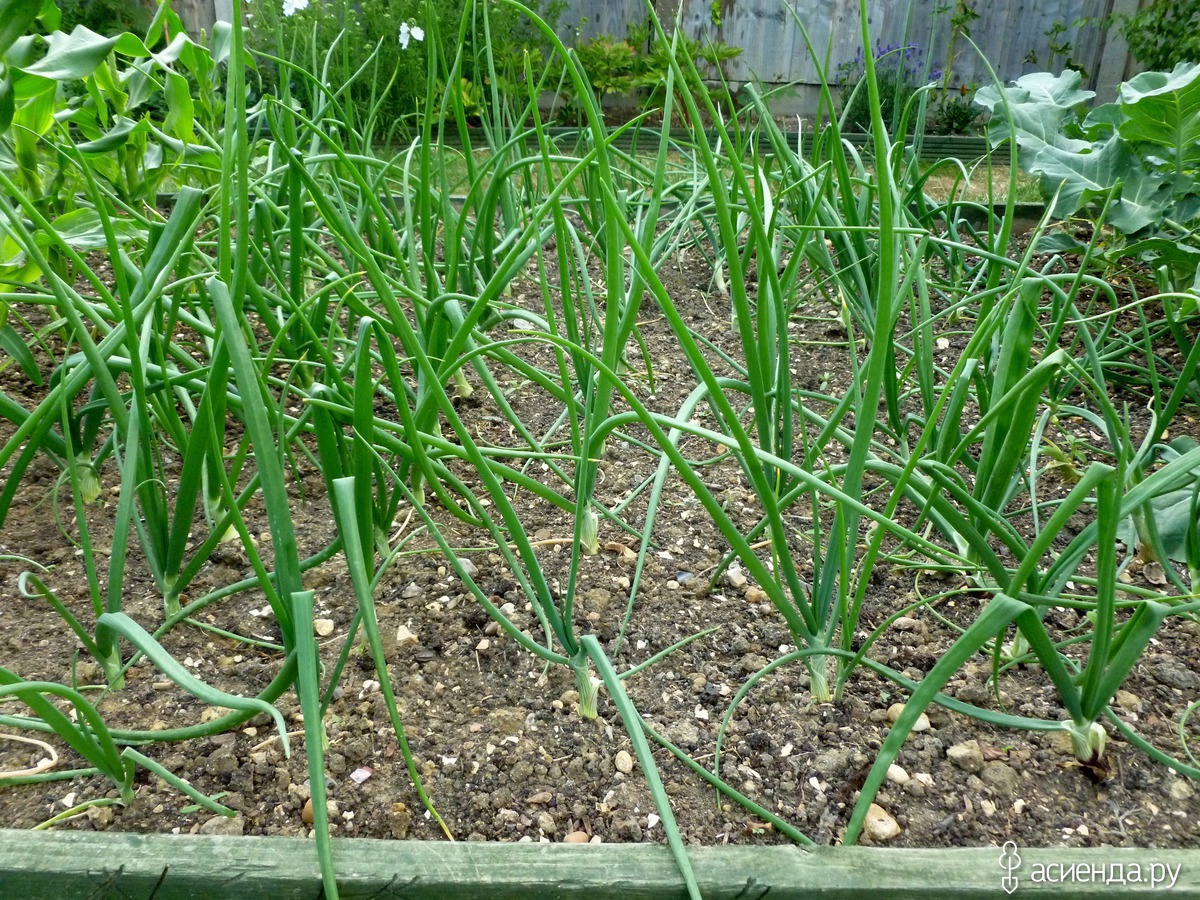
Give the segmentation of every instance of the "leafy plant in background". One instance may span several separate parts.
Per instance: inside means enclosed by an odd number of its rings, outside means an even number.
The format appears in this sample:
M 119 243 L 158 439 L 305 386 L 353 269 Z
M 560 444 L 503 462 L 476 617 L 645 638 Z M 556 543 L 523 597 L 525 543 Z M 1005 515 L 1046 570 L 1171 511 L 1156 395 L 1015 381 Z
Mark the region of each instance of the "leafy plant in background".
M 1018 145 L 1021 169 L 1039 176 L 1041 189 L 1053 217 L 1064 218 L 1086 208 L 1105 204 L 1105 221 L 1125 237 L 1112 254 L 1139 257 L 1157 269 L 1160 265 L 1172 290 L 1196 292 L 1200 245 L 1195 229 L 1200 220 L 1200 64 L 1180 64 L 1171 72 L 1143 72 L 1120 86 L 1119 101 L 1086 109 L 1095 93 L 1080 89 L 1081 75 L 1071 69 L 1058 75 L 1043 72 L 1026 75 L 1006 87 L 986 86 L 977 92 L 975 101 L 992 113 L 988 132 L 993 146 L 1011 138 Z
M 62 16 L 61 29 L 70 33 L 78 24 L 104 36 L 112 36 L 127 32 L 143 34 L 154 16 L 155 3 L 148 3 L 144 0 L 60 0 L 57 4 Z
M 1068 30 L 1066 24 L 1060 21 L 1055 21 L 1043 34 L 1047 39 L 1047 45 L 1049 52 L 1049 57 L 1043 62 L 1035 50 L 1031 50 L 1026 56 L 1024 61 L 1032 65 L 1039 66 L 1045 70 L 1052 71 L 1057 70 L 1061 64 L 1063 68 L 1079 72 L 1084 78 L 1088 73 L 1083 66 L 1074 60 L 1071 54 L 1072 45 L 1069 39 L 1063 39 L 1062 35 Z
M 453 60 L 460 49 L 455 42 L 461 33 L 464 38 L 461 71 L 452 83 L 445 80 L 445 71 L 436 72 L 444 84 L 459 84 L 463 78 L 480 97 L 487 93 L 493 59 L 509 66 L 527 51 L 546 52 L 546 43 L 520 14 L 500 3 L 489 10 L 489 43 L 483 47 L 481 13 L 472 0 L 433 3 L 436 30 L 428 26 L 425 0 L 327 0 L 299 5 L 280 0 L 256 0 L 252 8 L 250 42 L 253 50 L 296 62 L 315 75 L 323 73 L 330 84 L 345 89 L 340 101 L 351 123 L 364 121 L 373 113 L 385 125 L 383 136 L 392 131 L 413 132 L 426 101 L 427 59 Z M 553 25 L 567 7 L 563 0 L 538 0 L 532 5 Z M 414 36 L 414 27 L 443 42 L 432 58 L 423 40 Z M 372 50 L 367 77 L 352 78 Z M 277 68 L 268 80 L 270 84 L 290 76 Z M 475 24 L 464 32 L 460 27 L 464 14 Z
M 959 94 L 941 98 L 933 109 L 927 114 L 925 130 L 927 134 L 942 135 L 969 135 L 977 133 L 982 125 L 983 113 L 972 101 L 973 88 L 965 84 L 960 86 Z
M 1149 70 L 1168 71 L 1182 63 L 1200 63 L 1200 0 L 1152 0 L 1133 14 L 1116 16 L 1104 21 L 1104 25 L 1119 27 L 1134 58 Z
M 649 25 L 630 24 L 627 38 L 619 40 L 610 35 L 603 35 L 578 43 L 573 49 L 582 70 L 598 99 L 602 100 L 607 95 L 643 95 L 647 108 L 663 108 L 670 71 L 669 49 L 654 40 Z M 687 113 L 678 95 L 684 85 L 695 94 L 701 92 L 718 100 L 727 110 L 733 106 L 726 84 L 724 64 L 742 54 L 743 50 L 720 41 L 700 41 L 679 35 L 674 52 L 688 57 L 695 64 L 683 74 L 686 81 L 674 80 L 675 106 L 686 117 Z M 565 90 L 573 88 L 569 80 L 562 85 Z
M 924 49 L 915 43 L 904 44 L 892 43 L 884 45 L 878 39 L 872 52 L 877 79 L 878 97 L 883 122 L 893 129 L 899 121 L 901 112 L 920 86 L 930 80 L 936 81 L 944 76 L 940 68 L 926 69 Z M 854 59 L 839 65 L 837 69 L 837 81 L 844 86 L 845 93 L 841 115 L 841 126 L 843 130 L 867 133 L 872 128 L 871 99 L 864 80 L 865 58 L 861 45 Z

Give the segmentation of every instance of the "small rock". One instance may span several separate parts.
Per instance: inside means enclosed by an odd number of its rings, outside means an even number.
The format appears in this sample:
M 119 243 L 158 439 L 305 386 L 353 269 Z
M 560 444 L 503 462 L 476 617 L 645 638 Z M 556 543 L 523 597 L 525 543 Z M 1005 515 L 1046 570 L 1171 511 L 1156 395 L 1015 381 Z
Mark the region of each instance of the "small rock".
M 113 808 L 109 806 L 90 807 L 85 814 L 96 830 L 102 830 L 112 825 L 115 818 L 115 814 Z
M 611 591 L 601 588 L 592 588 L 583 593 L 582 598 L 582 606 L 586 609 L 590 611 L 601 613 L 605 612 L 609 607 L 614 599 L 614 595 Z
M 589 842 L 589 836 L 584 831 L 576 831 L 570 833 L 565 836 L 563 842 L 566 843 L 572 843 L 585 844 Z
M 748 653 L 743 656 L 739 662 L 740 667 L 745 673 L 750 674 L 757 672 L 768 665 L 768 661 L 764 656 L 754 653 Z
M 1049 732 L 1048 741 L 1051 749 L 1057 754 L 1065 756 L 1073 756 L 1074 754 L 1072 739 L 1068 732 L 1059 730 Z
M 309 825 L 313 824 L 314 820 L 314 815 L 312 799 L 310 798 L 306 800 L 302 810 L 301 818 L 303 823 Z
M 206 820 L 200 827 L 200 834 L 211 835 L 240 836 L 244 833 L 245 819 L 240 815 L 229 817 L 222 815 L 216 815 Z
M 761 604 L 770 602 L 770 598 L 765 591 L 758 587 L 751 587 L 746 590 L 745 595 L 746 601 L 755 604 Z
M 864 822 L 864 831 L 873 841 L 884 842 L 892 840 L 901 833 L 901 829 L 897 821 L 885 810 L 877 804 L 872 803 L 867 812 Z
M 404 625 L 400 625 L 397 629 L 396 641 L 399 646 L 411 645 L 415 645 L 419 644 L 419 640 L 416 634 Z
M 1169 794 L 1172 799 L 1178 801 L 1188 800 L 1194 796 L 1195 792 L 1194 788 L 1186 779 L 1174 779 L 1171 783 L 1169 789 Z
M 393 838 L 400 840 L 406 839 L 410 834 L 412 823 L 412 815 L 406 804 L 402 802 L 396 802 L 392 804 L 391 831 Z M 468 835 L 468 840 L 473 839 Z
M 554 835 L 557 831 L 557 826 L 555 820 L 551 814 L 545 811 L 538 813 L 536 820 L 536 824 L 540 831 L 547 835 Z
M 1178 662 L 1173 660 L 1168 660 L 1159 664 L 1154 671 L 1154 675 L 1159 682 L 1170 687 L 1177 688 L 1185 692 L 1193 692 L 1200 688 L 1200 675 L 1188 669 Z
M 903 712 L 906 705 L 901 703 L 891 704 L 887 711 L 887 720 L 890 724 L 894 724 Z M 922 711 L 910 730 L 913 732 L 921 732 L 929 730 L 931 726 L 930 722 L 926 714 Z
M 469 559 L 465 558 L 458 558 L 458 562 L 462 569 L 463 574 L 467 577 L 473 578 L 479 572 L 477 565 Z
M 664 733 L 668 740 L 682 748 L 693 749 L 697 747 L 700 741 L 700 733 L 698 728 L 688 720 L 682 720 L 667 727 Z
M 735 589 L 741 589 L 747 585 L 748 581 L 746 576 L 739 567 L 732 566 L 725 572 L 725 582 Z
M 545 805 L 549 803 L 553 800 L 553 794 L 549 791 L 542 791 L 533 795 L 528 799 L 527 803 L 531 805 Z
M 414 599 L 421 596 L 424 592 L 424 590 L 414 582 L 410 582 L 403 590 L 400 596 L 405 599 Z
M 631 754 L 624 750 L 620 750 L 615 754 L 614 764 L 617 771 L 623 774 L 629 774 L 633 771 L 634 762 Z
M 331 619 L 325 618 L 319 618 L 314 620 L 313 625 L 314 631 L 318 637 L 327 637 L 331 635 L 335 628 L 335 624 Z
M 634 843 L 640 843 L 643 838 L 643 830 L 636 816 L 631 815 L 618 819 L 613 822 L 613 830 L 617 838 L 623 842 Z
M 511 707 L 502 707 L 489 713 L 488 719 L 494 733 L 502 737 L 517 735 L 524 731 L 526 716 L 525 711 Z
M 476 651 L 487 651 L 490 647 L 490 640 L 487 638 L 482 638 L 478 643 L 475 648 Z
M 1139 712 L 1142 708 L 1142 701 L 1138 696 L 1127 690 L 1118 690 L 1115 696 L 1114 701 L 1117 706 L 1127 711 L 1134 712 Z
M 982 752 L 976 740 L 969 740 L 952 746 L 946 750 L 948 759 L 962 770 L 971 773 L 978 773 L 983 767 L 984 760 Z
M 211 775 L 217 776 L 232 773 L 238 768 L 238 762 L 232 750 L 227 747 L 221 747 L 209 755 L 206 766 L 207 772 Z
M 900 766 L 892 763 L 888 768 L 886 775 L 887 780 L 898 785 L 903 785 L 907 783 L 911 780 L 909 775 L 905 769 Z
M 1000 793 L 1009 794 L 1014 793 L 1019 787 L 1020 777 L 1016 770 L 1002 762 L 994 761 L 986 763 L 982 768 L 979 777 L 986 784 Z
M 1157 586 L 1162 586 L 1166 585 L 1168 580 L 1165 571 L 1160 563 L 1153 561 L 1146 564 L 1143 569 L 1143 576 L 1149 584 Z
M 817 754 L 811 763 L 815 770 L 825 776 L 834 776 L 843 774 L 849 769 L 852 750 L 845 748 L 830 748 Z
M 914 631 L 919 624 L 917 619 L 907 616 L 903 616 L 898 618 L 892 623 L 892 627 L 897 630 L 903 632 L 907 632 Z
M 982 799 L 980 802 L 980 807 L 986 817 L 993 817 L 996 812 L 996 806 L 994 802 L 988 799 Z

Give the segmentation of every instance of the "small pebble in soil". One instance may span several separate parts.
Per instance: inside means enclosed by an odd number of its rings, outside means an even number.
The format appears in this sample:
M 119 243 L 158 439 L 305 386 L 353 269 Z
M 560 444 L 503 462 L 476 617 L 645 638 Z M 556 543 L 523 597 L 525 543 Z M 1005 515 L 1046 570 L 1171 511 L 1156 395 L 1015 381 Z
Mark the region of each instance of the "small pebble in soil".
M 905 709 L 905 704 L 899 703 L 891 705 L 887 711 L 887 721 L 892 724 L 896 722 Z M 929 730 L 930 726 L 930 722 L 928 717 L 923 711 L 918 717 L 911 729 L 912 732 L 923 732 Z
M 978 773 L 983 767 L 984 757 L 977 741 L 970 740 L 950 746 L 946 752 L 948 760 L 964 771 L 971 773 Z
M 320 637 L 328 637 L 335 631 L 335 624 L 331 619 L 325 618 L 314 619 L 313 626 L 315 634 Z
M 566 835 L 563 840 L 564 843 L 572 843 L 585 844 L 589 842 L 589 837 L 586 832 L 580 831 L 575 831 Z
M 633 771 L 634 762 L 631 754 L 624 750 L 621 750 L 616 753 L 614 760 L 614 764 L 617 771 L 623 774 L 629 774 Z
M 1189 799 L 1195 795 L 1195 789 L 1186 780 L 1180 779 L 1176 779 L 1171 782 L 1169 789 L 1169 795 L 1173 800 L 1180 801 Z
M 1122 709 L 1131 712 L 1139 712 L 1142 707 L 1142 702 L 1140 698 L 1128 690 L 1118 690 L 1115 696 L 1115 704 Z
M 885 842 L 894 839 L 901 833 L 900 825 L 887 811 L 877 804 L 872 803 L 869 807 L 864 822 L 864 832 L 875 842 Z
M 200 833 L 206 835 L 241 836 L 244 832 L 245 819 L 240 815 L 229 817 L 222 815 L 216 815 L 206 820 L 200 827 Z
M 980 772 L 980 777 L 983 782 L 1002 795 L 1015 793 L 1019 787 L 1020 777 L 1016 770 L 1003 762 L 993 761 L 985 764 Z
M 903 785 L 907 783 L 911 780 L 907 771 L 902 767 L 895 764 L 889 765 L 886 775 L 887 780 L 898 785 Z
M 403 624 L 397 627 L 396 639 L 398 646 L 417 645 L 419 642 L 418 636 Z

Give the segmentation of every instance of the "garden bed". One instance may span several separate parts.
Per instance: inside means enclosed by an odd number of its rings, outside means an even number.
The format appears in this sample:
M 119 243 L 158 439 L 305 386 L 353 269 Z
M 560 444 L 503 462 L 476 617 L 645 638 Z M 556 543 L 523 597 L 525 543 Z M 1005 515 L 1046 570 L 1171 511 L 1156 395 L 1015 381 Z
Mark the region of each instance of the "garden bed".
M 401 555 L 378 588 L 378 614 L 404 722 L 433 802 L 457 838 L 466 840 L 640 842 L 662 839 L 658 817 L 619 718 L 603 696 L 598 720 L 582 721 L 569 672 L 545 668 L 502 634 L 436 555 Z M 1016 842 L 1023 847 L 1190 847 L 1200 841 L 1200 800 L 1193 785 L 1114 738 L 1107 772 L 1078 766 L 1067 734 L 1005 731 L 931 706 L 926 729 L 911 735 L 878 801 L 902 830 L 877 842 L 904 847 L 957 847 Z M 719 628 L 625 682 L 642 715 L 700 762 L 709 766 L 721 716 L 746 679 L 789 648 L 788 633 L 757 586 L 741 577 L 708 578 L 725 549 L 693 497 L 672 482 L 628 630 L 617 644 L 633 571 L 634 539 L 605 526 L 600 555 L 585 559 L 576 607 L 577 626 L 598 636 L 624 669 L 713 624 Z M 812 702 L 805 668 L 793 664 L 762 680 L 733 715 L 720 766 L 727 781 L 819 842 L 836 844 L 867 768 L 889 727 L 888 709 L 905 696 L 863 668 L 851 677 L 845 698 L 829 705 Z M 308 787 L 303 752 L 287 760 L 265 717 L 233 732 L 148 750 L 158 762 L 238 812 L 233 820 L 212 816 L 150 775 L 139 783 L 134 804 L 97 807 L 60 827 L 155 832 L 302 835 Z M 327 765 L 335 835 L 432 839 L 440 833 L 412 792 L 367 654 L 353 653 L 328 720 Z M 977 613 L 982 598 L 957 578 L 891 564 L 878 571 L 860 628 L 865 631 L 922 596 L 945 595 L 890 628 L 871 656 L 919 680 Z M 1199 626 L 1188 620 L 1162 632 L 1115 700 L 1116 712 L 1161 747 L 1176 744 L 1178 723 L 1200 684 Z M 40 459 L 28 475 L 0 538 L 0 552 L 50 565 L 46 582 L 72 609 L 88 602 L 79 558 L 53 516 L 57 469 Z M 34 599 L 14 600 L 0 609 L 5 665 L 30 679 L 97 684 L 99 667 L 73 656 L 54 611 Z M 682 833 L 693 844 L 754 844 L 782 840 L 770 825 L 715 793 L 664 751 L 657 757 Z M 163 645 L 195 675 L 223 690 L 246 696 L 265 686 L 278 671 L 278 656 L 192 627 L 177 627 Z M 143 662 L 129 671 L 126 690 L 105 696 L 98 705 L 112 728 L 156 730 L 197 722 L 215 714 Z M 981 656 L 949 683 L 949 695 L 965 702 L 1054 720 L 1062 716 L 1039 666 L 1007 670 L 995 695 L 988 685 L 989 661 Z M 829 308 L 816 307 L 796 329 L 796 385 L 835 394 L 846 378 L 835 343 L 845 333 Z M 97 779 L 0 789 L 0 824 L 30 827 L 108 790 Z M 734 352 L 706 266 L 686 257 L 663 277 L 691 327 Z M 304 583 L 315 591 L 326 665 L 332 665 L 355 608 L 341 556 L 308 572 Z M 301 556 L 318 551 L 335 537 L 319 473 L 304 469 L 290 489 Z M 668 328 L 651 313 L 642 327 L 659 378 L 654 399 L 664 409 L 676 409 L 692 386 Z M 201 623 L 275 642 L 278 631 L 260 592 L 250 590 L 203 611 Z M 473 535 L 446 523 L 489 594 L 517 605 L 516 620 L 532 626 L 533 618 L 494 552 L 471 549 Z M 653 458 L 621 442 L 604 465 L 599 496 L 614 506 L 652 472 Z M 565 572 L 571 519 L 533 504 L 527 521 L 548 570 Z M 248 576 L 247 559 L 236 542 L 220 546 L 189 593 L 195 597 Z M 162 617 L 149 574 L 134 561 L 127 573 L 125 610 L 149 624 Z M 706 473 L 730 509 L 745 509 L 745 529 L 753 527 L 753 496 L 734 466 Z M 554 414 L 514 379 L 512 401 L 528 425 L 538 429 Z M 460 412 L 480 435 L 505 428 L 487 404 L 462 402 Z M 90 526 L 97 546 L 110 545 L 114 501 L 101 499 Z M 2 742 L 0 767 L 8 771 L 31 764 L 30 747 Z M 3 375 L 5 392 L 35 401 L 39 391 L 11 366 Z M 266 520 L 252 509 L 247 523 L 262 545 L 271 539 Z M 11 593 L 24 566 L 9 559 L 0 568 Z M 532 283 L 517 282 L 515 301 L 536 296 Z M 281 702 L 288 723 L 299 721 L 291 695 Z M 1053 614 L 1068 629 L 1079 616 L 1065 609 Z M 945 340 L 960 343 L 965 334 L 947 328 Z M 114 492 L 115 475 L 107 470 L 100 478 Z M 65 751 L 60 769 L 80 764 Z M 411 549 L 436 549 L 418 538 Z M 299 724 L 291 740 L 304 747 Z
M 0 606 L 0 828 L 58 828 L 93 890 L 120 884 L 120 860 L 88 861 L 142 845 L 146 862 L 129 887 L 161 879 L 162 841 L 195 838 L 196 858 L 238 839 L 232 881 L 253 883 L 245 859 L 271 858 L 298 877 L 278 889 L 312 894 L 311 871 L 287 860 L 311 848 L 328 898 L 359 883 L 356 865 L 388 839 L 409 847 L 430 891 L 449 867 L 484 885 L 496 845 L 533 845 L 494 867 L 501 896 L 561 882 L 563 861 L 647 860 L 646 892 L 678 886 L 662 872 L 663 844 L 690 897 L 754 890 L 753 854 L 785 867 L 758 886 L 785 896 L 813 862 L 863 869 L 881 857 L 830 849 L 862 842 L 892 852 L 909 896 L 936 888 L 941 850 L 980 870 L 954 885 L 990 892 L 1023 851 L 1058 864 L 1056 888 L 1118 846 L 1159 867 L 1200 840 L 1195 711 L 1200 707 L 1200 458 L 1195 300 L 1186 290 L 1198 253 L 1168 231 L 1141 243 L 1077 222 L 1031 250 L 1010 193 L 1005 208 L 945 201 L 917 165 L 875 165 L 841 140 L 804 156 L 752 93 L 739 125 L 762 128 L 771 152 L 748 152 L 737 129 L 646 155 L 519 131 L 481 157 L 420 140 L 381 160 L 371 130 L 297 69 L 296 94 L 248 109 L 244 36 L 234 28 L 220 58 L 192 43 L 178 58 L 196 85 L 172 69 L 163 128 L 125 132 L 127 96 L 108 87 L 121 65 L 171 66 L 137 37 L 51 36 L 48 56 L 16 71 L 18 112 L 48 129 L 35 147 L 18 131 L 17 177 L 0 168 L 4 241 L 0 384 L 0 581 L 11 600 Z M 467 128 L 463 97 L 429 79 L 427 134 Z M 87 81 L 86 115 L 28 100 Z M 663 120 L 706 121 L 691 90 L 665 97 Z M 567 56 L 583 114 L 599 134 L 601 110 Z M 148 207 L 165 183 L 160 151 L 179 190 L 169 211 Z M 661 44 L 676 84 L 694 83 L 696 71 Z M 384 861 L 359 886 L 401 891 Z M 879 108 L 872 156 L 891 159 Z M 496 110 L 498 121 L 523 121 L 529 107 Z M 873 871 L 842 879 L 865 891 Z

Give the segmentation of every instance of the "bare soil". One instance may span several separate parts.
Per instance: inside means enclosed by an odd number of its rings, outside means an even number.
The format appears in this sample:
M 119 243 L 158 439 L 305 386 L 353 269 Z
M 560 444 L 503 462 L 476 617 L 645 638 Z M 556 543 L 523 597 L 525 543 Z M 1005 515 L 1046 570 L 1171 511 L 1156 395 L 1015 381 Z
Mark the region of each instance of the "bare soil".
M 387 573 L 377 593 L 379 619 L 407 733 L 432 800 L 458 840 L 559 841 L 574 831 L 603 842 L 661 841 L 664 836 L 641 772 L 623 756 L 633 750 L 610 700 L 602 694 L 596 721 L 579 718 L 574 682 L 565 669 L 546 669 L 497 629 L 419 533 Z M 903 829 L 891 846 L 940 847 L 984 845 L 1194 847 L 1200 844 L 1200 800 L 1195 786 L 1114 736 L 1106 775 L 1077 765 L 1065 734 L 1013 732 L 932 707 L 927 729 L 911 735 L 877 801 Z M 585 559 L 575 608 L 578 627 L 596 632 L 622 670 L 715 623 L 721 627 L 626 681 L 626 687 L 645 718 L 704 764 L 711 765 L 717 732 L 733 694 L 751 674 L 793 647 L 783 621 L 754 585 L 709 578 L 726 549 L 687 487 L 673 480 L 661 510 L 649 563 L 623 639 L 618 640 L 631 586 L 633 538 L 606 523 L 601 554 Z M 724 779 L 819 842 L 838 843 L 863 778 L 889 728 L 886 710 L 904 697 L 892 684 L 860 668 L 836 703 L 813 703 L 804 669 L 796 664 L 765 677 L 733 713 L 720 762 Z M 141 773 L 132 804 L 97 808 L 55 827 L 186 833 L 307 834 L 302 812 L 309 790 L 298 704 L 291 692 L 278 704 L 294 731 L 289 760 L 265 716 L 227 734 L 181 743 L 148 744 L 142 751 L 236 811 L 236 819 L 215 818 L 153 776 Z M 99 668 L 81 657 L 52 609 L 17 592 L 22 556 L 48 568 L 44 581 L 86 623 L 93 620 L 81 555 L 55 507 L 69 520 L 69 495 L 50 460 L 39 458 L 25 477 L 0 539 L 0 664 L 26 678 L 99 685 Z M 327 781 L 336 835 L 439 839 L 442 833 L 416 800 L 367 653 L 353 651 L 328 717 Z M 871 656 L 917 679 L 927 672 L 987 599 L 960 582 L 894 561 L 879 566 L 859 629 L 865 633 L 900 608 L 941 593 L 876 643 Z M 1179 722 L 1200 692 L 1200 625 L 1171 618 L 1116 698 L 1115 710 L 1161 749 L 1180 755 Z M 683 834 L 695 844 L 767 843 L 785 840 L 765 822 L 721 798 L 661 748 L 655 756 Z M 182 625 L 163 644 L 197 676 L 225 691 L 253 695 L 279 670 L 281 654 Z M 131 670 L 123 692 L 89 692 L 112 727 L 161 730 L 203 721 L 215 715 L 144 662 Z M 988 657 L 967 664 L 946 692 L 981 707 L 1056 720 L 1064 716 L 1049 681 L 1038 667 L 1008 670 L 992 690 Z M 29 828 L 88 798 L 117 795 L 101 777 L 81 777 L 46 784 L 0 787 L 0 827 Z M 846 339 L 831 306 L 796 326 L 796 384 L 836 394 L 845 381 L 845 350 L 825 345 Z M 732 350 L 727 304 L 710 290 L 710 272 L 699 258 L 687 258 L 664 274 L 673 297 L 696 330 Z M 335 625 L 320 643 L 327 668 L 335 660 L 356 607 L 344 563 L 339 555 L 306 575 L 320 617 Z M 649 305 L 641 328 L 655 364 L 655 407 L 673 413 L 694 382 L 669 329 Z M 489 593 L 515 605 L 517 622 L 537 629 L 536 621 L 499 556 L 465 528 L 448 522 L 448 532 Z M 302 555 L 315 553 L 334 538 L 321 474 L 301 464 L 293 484 L 294 518 Z M 248 590 L 205 608 L 200 623 L 267 640 L 279 639 L 260 592 Z M 627 441 L 611 444 L 598 495 L 611 506 L 641 486 L 655 462 Z M 223 545 L 206 564 L 184 602 L 253 574 L 237 542 Z M 151 629 L 163 620 L 161 599 L 136 555 L 126 574 L 125 610 Z M 737 469 L 725 463 L 704 473 L 751 528 L 757 503 Z M 515 408 L 536 433 L 557 414 L 535 390 L 514 381 L 504 385 Z M 100 474 L 105 493 L 89 514 L 94 542 L 110 547 L 117 481 L 110 465 Z M 532 502 L 524 525 L 540 539 L 571 536 L 569 520 Z M 45 392 L 10 364 L 0 372 L 0 389 L 30 405 Z M 483 436 L 503 426 L 481 390 L 460 410 Z M 0 770 L 22 769 L 45 754 L 0 738 Z M 549 573 L 565 577 L 569 547 L 549 543 L 539 552 Z M 262 547 L 271 539 L 264 516 L 252 513 L 250 527 Z M 82 765 L 53 735 L 62 771 Z M 1077 614 L 1061 608 L 1050 619 L 1063 630 L 1078 624 Z M 516 302 L 539 303 L 533 286 L 517 286 Z M 636 524 L 646 505 L 643 491 L 626 515 Z M 694 440 L 684 447 L 696 459 L 712 452 Z M 14 430 L 0 422 L 0 443 Z

